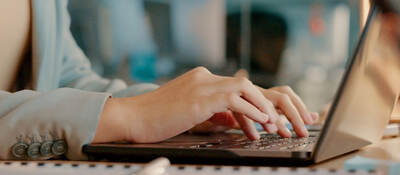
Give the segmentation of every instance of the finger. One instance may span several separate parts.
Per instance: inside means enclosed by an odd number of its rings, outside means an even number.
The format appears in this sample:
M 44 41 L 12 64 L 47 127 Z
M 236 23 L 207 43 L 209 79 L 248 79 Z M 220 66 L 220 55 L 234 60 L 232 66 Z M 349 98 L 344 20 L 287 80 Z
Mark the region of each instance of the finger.
M 275 91 L 276 92 L 270 91 L 268 94 L 269 98 L 274 99 L 274 100 L 276 104 L 285 115 L 292 124 L 295 132 L 300 136 L 302 137 L 306 137 L 308 136 L 308 132 L 301 117 L 296 108 L 289 97 L 288 96 Z
M 277 131 L 279 135 L 286 138 L 290 138 L 292 135 L 290 131 L 286 126 L 283 120 L 279 119 L 275 124 L 278 130 L 279 131 Z
M 302 118 L 305 124 L 312 124 L 314 120 L 313 119 L 306 106 L 299 96 L 289 87 L 285 86 L 284 87 L 274 88 L 273 89 L 284 94 L 288 95 L 294 105 Z
M 276 121 L 278 117 L 278 115 L 273 104 L 267 99 L 265 97 L 259 89 L 251 83 L 248 79 L 244 78 L 236 78 L 222 77 L 220 82 L 217 83 L 212 85 L 214 90 L 219 93 L 224 92 L 236 92 L 240 93 L 240 96 L 260 110 L 262 112 L 269 115 L 269 122 L 272 123 Z
M 260 138 L 260 136 L 252 120 L 251 120 L 247 117 L 242 114 L 234 112 L 234 115 L 240 126 L 243 131 L 247 137 L 251 140 L 259 140 Z
M 269 133 L 274 133 L 275 134 L 278 130 L 278 129 L 275 123 L 274 124 L 270 124 L 268 123 L 263 125 L 262 125 L 265 131 Z
M 301 116 L 305 124 L 312 124 L 314 121 L 308 110 L 306 106 L 299 96 L 289 87 L 287 86 L 283 86 L 285 87 L 272 88 L 277 91 L 285 94 L 288 95 L 294 105 Z
M 255 121 L 261 123 L 266 123 L 268 120 L 269 116 L 266 114 L 262 112 L 254 106 L 249 103 L 238 95 L 234 93 L 228 93 L 225 98 L 228 99 L 225 101 L 229 104 L 226 105 L 231 109 L 231 111 L 243 114 Z
M 211 118 L 215 113 L 225 112 L 229 110 L 235 112 L 243 114 L 255 121 L 261 123 L 266 123 L 268 120 L 268 115 L 262 112 L 254 106 L 249 103 L 237 94 L 233 93 L 226 93 L 228 94 L 218 93 L 220 94 L 215 94 L 211 96 L 203 97 L 199 99 L 200 103 L 196 108 L 196 110 L 208 111 L 211 113 L 208 115 L 203 115 L 206 117 L 198 119 L 200 122 L 195 123 L 200 123 Z
M 311 112 L 311 116 L 314 122 L 318 120 L 319 118 L 319 114 L 315 112 Z

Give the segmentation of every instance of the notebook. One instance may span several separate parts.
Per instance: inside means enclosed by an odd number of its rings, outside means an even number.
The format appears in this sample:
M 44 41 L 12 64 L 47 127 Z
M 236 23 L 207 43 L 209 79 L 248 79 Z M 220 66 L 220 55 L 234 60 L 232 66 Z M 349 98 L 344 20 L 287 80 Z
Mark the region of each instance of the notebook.
M 115 175 L 129 175 L 134 174 L 142 168 L 143 164 L 101 163 L 74 163 L 66 162 L 62 163 L 56 162 L 0 162 L 0 174 L 15 175 L 20 175 L 24 174 L 33 175 L 66 175 L 87 174 L 106 175 L 110 174 Z M 232 175 L 230 174 L 239 175 L 287 175 L 310 174 L 333 175 L 341 174 L 342 175 L 373 175 L 382 174 L 374 169 L 364 170 L 349 169 L 345 170 L 325 169 L 295 168 L 258 167 L 242 166 L 207 166 L 185 165 L 187 166 L 179 165 L 172 165 L 167 170 L 166 174 L 171 175 Z

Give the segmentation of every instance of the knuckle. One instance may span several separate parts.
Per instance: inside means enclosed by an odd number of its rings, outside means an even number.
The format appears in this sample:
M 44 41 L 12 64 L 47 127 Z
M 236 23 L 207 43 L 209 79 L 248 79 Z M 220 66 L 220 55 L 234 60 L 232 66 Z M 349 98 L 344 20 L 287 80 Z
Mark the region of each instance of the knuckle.
M 200 67 L 196 67 L 194 70 L 194 72 L 202 74 L 210 73 L 208 69 L 202 66 L 198 66 Z
M 273 108 L 274 106 L 274 105 L 270 100 L 266 100 L 266 104 L 268 108 L 269 107 Z
M 285 94 L 280 94 L 279 101 L 281 103 L 285 103 L 289 101 L 290 101 L 290 99 L 289 95 Z
M 248 79 L 244 77 L 239 77 L 237 78 L 236 79 L 236 80 L 241 87 L 245 87 L 251 85 L 252 85 L 252 84 L 249 79 Z
M 286 94 L 283 94 L 282 98 L 286 101 L 290 101 L 290 96 Z
M 199 71 L 193 71 L 193 73 L 191 75 L 191 79 L 195 81 L 200 80 L 202 80 L 204 76 L 204 74 Z
M 263 105 L 263 106 L 264 109 L 262 109 L 268 112 L 271 112 L 271 110 L 275 110 L 275 106 L 271 101 L 267 100 L 266 99 L 265 105 Z
M 227 98 L 227 102 L 230 104 L 232 104 L 236 103 L 236 98 L 237 94 L 233 93 L 228 93 L 226 97 Z
M 292 88 L 290 86 L 284 85 L 286 86 L 281 86 L 280 89 L 285 92 L 289 92 L 287 93 L 292 92 L 293 92 Z
M 211 73 L 204 67 L 198 67 L 194 69 L 193 70 L 191 74 L 191 77 L 194 81 L 203 80 L 204 78 L 205 77 Z

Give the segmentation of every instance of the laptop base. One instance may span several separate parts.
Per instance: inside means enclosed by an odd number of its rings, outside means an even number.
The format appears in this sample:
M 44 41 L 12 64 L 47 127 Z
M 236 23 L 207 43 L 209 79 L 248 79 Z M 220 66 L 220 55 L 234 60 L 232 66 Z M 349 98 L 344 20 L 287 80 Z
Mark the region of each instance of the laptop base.
M 121 162 L 147 162 L 159 157 L 166 157 L 170 159 L 171 163 L 176 164 L 191 164 L 214 165 L 236 165 L 259 166 L 307 166 L 314 163 L 311 159 L 293 158 L 279 158 L 251 157 L 245 157 L 236 155 L 232 152 L 225 150 L 212 150 L 200 149 L 196 150 L 190 149 L 176 149 L 170 148 L 166 149 L 160 148 L 133 148 L 117 146 L 113 146 L 110 144 L 109 146 L 105 145 L 92 145 L 90 146 L 86 145 L 82 148 L 85 153 L 89 153 L 89 160 L 101 161 L 103 160 Z M 311 152 L 303 153 L 311 157 Z

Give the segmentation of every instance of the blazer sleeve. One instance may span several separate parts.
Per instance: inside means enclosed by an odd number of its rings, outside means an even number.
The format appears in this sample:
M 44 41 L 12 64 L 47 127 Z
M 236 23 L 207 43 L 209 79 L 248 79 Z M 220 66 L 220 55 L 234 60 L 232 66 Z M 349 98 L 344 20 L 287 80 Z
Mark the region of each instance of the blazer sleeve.
M 73 160 L 83 160 L 87 158 L 82 152 L 82 146 L 91 142 L 94 136 L 100 115 L 106 100 L 113 94 L 117 97 L 122 97 L 138 95 L 155 89 L 159 86 L 150 84 L 140 84 L 129 87 L 121 80 L 109 80 L 102 78 L 92 71 L 88 60 L 81 50 L 76 44 L 69 30 L 69 18 L 66 9 L 66 1 L 56 1 L 56 3 L 62 3 L 62 7 L 57 9 L 61 10 L 65 19 L 63 23 L 64 30 L 62 39 L 63 45 L 61 75 L 59 83 L 60 88 L 52 91 L 40 92 L 26 90 L 13 93 L 0 91 L 0 159 L 44 160 L 44 159 L 64 157 Z
M 67 88 L 61 88 L 56 90 L 44 93 L 26 90 L 13 93 L 0 91 L 0 139 L 2 143 L 0 145 L 0 159 L 40 160 L 52 158 L 64 157 L 74 160 L 86 159 L 81 150 L 83 145 L 92 141 L 97 126 L 97 122 L 102 111 L 105 102 L 111 95 L 107 93 L 99 93 Z

